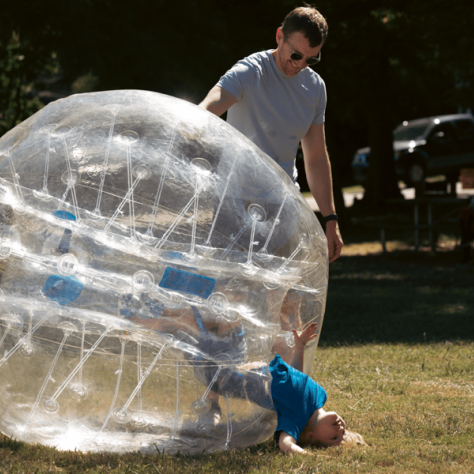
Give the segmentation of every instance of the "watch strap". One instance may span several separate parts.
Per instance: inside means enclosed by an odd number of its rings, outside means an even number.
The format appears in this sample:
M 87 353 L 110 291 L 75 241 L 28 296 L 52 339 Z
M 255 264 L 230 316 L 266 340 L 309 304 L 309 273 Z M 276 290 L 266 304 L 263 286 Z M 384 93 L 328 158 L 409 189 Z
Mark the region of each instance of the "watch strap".
M 337 214 L 331 214 L 327 216 L 323 216 L 323 222 L 326 223 L 333 220 L 338 221 L 338 217 Z

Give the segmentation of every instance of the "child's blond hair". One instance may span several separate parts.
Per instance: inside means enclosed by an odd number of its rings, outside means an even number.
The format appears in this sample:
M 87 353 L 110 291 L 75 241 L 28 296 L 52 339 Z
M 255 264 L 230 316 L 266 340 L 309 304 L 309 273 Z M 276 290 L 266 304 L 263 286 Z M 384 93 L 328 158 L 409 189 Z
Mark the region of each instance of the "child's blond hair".
M 356 445 L 360 444 L 363 445 L 368 446 L 363 437 L 358 433 L 346 430 L 344 434 L 344 438 L 342 444 L 352 445 Z

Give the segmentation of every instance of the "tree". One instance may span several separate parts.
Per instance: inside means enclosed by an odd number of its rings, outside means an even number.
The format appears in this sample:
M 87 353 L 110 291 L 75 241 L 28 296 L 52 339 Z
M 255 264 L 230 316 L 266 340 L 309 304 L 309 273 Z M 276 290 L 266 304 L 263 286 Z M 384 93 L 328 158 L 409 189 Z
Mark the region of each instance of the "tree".
M 295 5 L 291 0 L 259 0 L 249 9 L 236 8 L 232 3 L 215 0 L 187 0 L 178 5 L 162 0 L 137 0 L 125 8 L 110 0 L 79 0 L 72 2 L 57 0 L 15 0 L 0 15 L 0 114 L 0 133 L 13 126 L 42 105 L 32 97 L 42 77 L 60 70 L 67 85 L 80 91 L 116 89 L 143 89 L 166 93 L 199 102 L 222 74 L 239 59 L 256 51 L 274 47 L 275 32 L 284 17 Z M 455 112 L 473 106 L 474 58 L 472 54 L 474 42 L 471 32 L 474 10 L 464 3 L 437 0 L 320 0 L 317 6 L 328 19 L 330 36 L 322 52 L 323 61 L 315 67 L 328 85 L 328 101 L 326 131 L 334 173 L 336 199 L 342 212 L 342 185 L 349 182 L 350 159 L 356 148 L 370 144 L 372 174 L 365 197 L 374 207 L 399 194 L 393 167 L 391 130 L 401 121 L 435 114 Z
M 365 198 L 371 206 L 380 206 L 387 198 L 399 196 L 394 170 L 391 130 L 401 121 L 436 114 L 456 112 L 462 104 L 465 108 L 470 100 L 467 85 L 472 83 L 473 75 L 472 58 L 473 42 L 468 25 L 472 26 L 473 12 L 467 5 L 440 0 L 433 2 L 425 0 L 414 2 L 407 0 L 321 0 L 317 6 L 327 18 L 330 28 L 330 36 L 323 50 L 321 73 L 327 83 L 329 92 L 328 113 L 332 115 L 327 127 L 337 127 L 346 131 L 352 128 L 358 133 L 364 133 L 363 138 L 342 136 L 336 132 L 327 134 L 338 139 L 328 142 L 331 149 L 348 151 L 344 147 L 346 142 L 359 143 L 353 150 L 368 143 L 371 148 L 371 174 Z M 337 151 L 331 156 L 341 155 Z M 453 48 L 453 36 L 456 40 Z
M 29 23 L 28 11 L 34 15 L 37 13 L 38 2 L 27 3 L 20 1 L 11 3 L 8 9 L 3 10 L 0 19 L 0 135 L 12 128 L 42 107 L 41 102 L 33 95 L 34 83 L 42 74 L 51 74 L 58 67 L 56 56 L 48 41 L 49 31 L 48 25 L 37 21 Z

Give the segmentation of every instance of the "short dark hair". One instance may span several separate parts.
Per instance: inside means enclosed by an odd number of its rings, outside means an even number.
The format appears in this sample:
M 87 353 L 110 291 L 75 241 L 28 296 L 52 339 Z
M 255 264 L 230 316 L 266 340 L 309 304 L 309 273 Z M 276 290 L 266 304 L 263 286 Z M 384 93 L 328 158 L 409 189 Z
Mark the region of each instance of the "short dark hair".
M 328 35 L 328 25 L 325 19 L 317 9 L 309 5 L 305 4 L 305 7 L 299 7 L 291 11 L 285 18 L 282 25 L 282 31 L 286 38 L 294 32 L 299 32 L 303 33 L 304 37 L 308 39 L 311 47 L 313 48 L 322 44 L 326 39 Z

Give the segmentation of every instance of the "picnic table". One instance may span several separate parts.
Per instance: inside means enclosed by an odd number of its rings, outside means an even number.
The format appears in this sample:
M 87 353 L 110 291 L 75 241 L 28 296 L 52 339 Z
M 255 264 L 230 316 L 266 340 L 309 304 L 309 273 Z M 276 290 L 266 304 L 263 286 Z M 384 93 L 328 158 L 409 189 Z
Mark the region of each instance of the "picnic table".
M 420 246 L 420 230 L 428 230 L 430 246 L 433 251 L 436 251 L 437 241 L 437 235 L 436 231 L 441 225 L 449 220 L 453 221 L 453 215 L 457 221 L 457 214 L 469 203 L 469 197 L 441 196 L 424 196 L 419 198 L 409 199 L 388 199 L 387 203 L 409 206 L 413 207 L 413 224 L 406 225 L 395 223 L 380 222 L 376 226 L 380 228 L 380 238 L 384 252 L 386 252 L 386 231 L 389 229 L 406 229 L 413 230 L 414 234 L 415 251 L 418 251 Z M 434 213 L 434 207 L 444 205 L 454 205 L 452 210 L 435 220 L 433 219 Z M 426 206 L 426 224 L 421 224 L 420 217 L 420 208 Z

